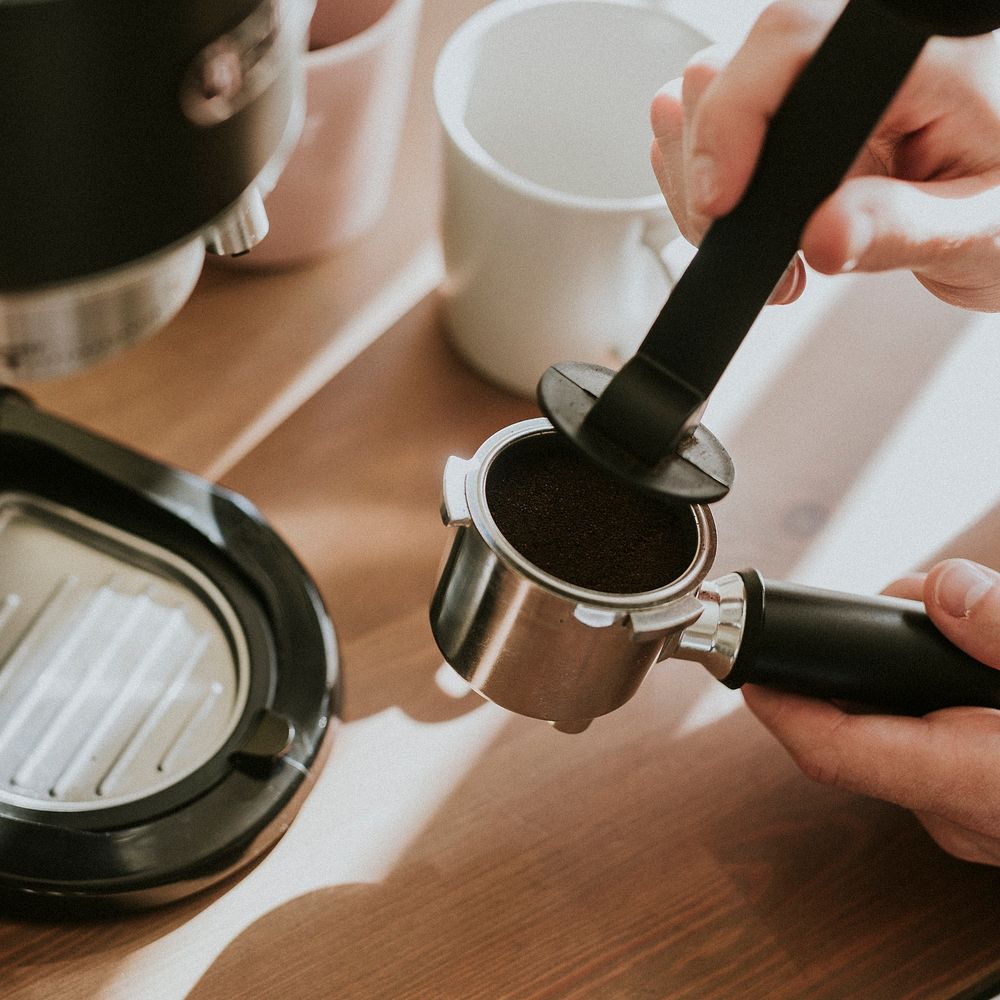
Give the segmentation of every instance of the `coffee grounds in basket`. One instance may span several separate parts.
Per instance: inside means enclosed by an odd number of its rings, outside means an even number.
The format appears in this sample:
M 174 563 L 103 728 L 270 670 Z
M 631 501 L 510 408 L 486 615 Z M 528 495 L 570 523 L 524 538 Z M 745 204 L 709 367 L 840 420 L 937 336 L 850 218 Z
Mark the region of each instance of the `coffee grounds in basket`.
M 638 491 L 598 468 L 554 432 L 522 438 L 500 453 L 488 469 L 485 490 L 489 509 L 500 532 L 523 557 L 537 567 L 567 583 L 603 593 L 630 594 L 660 589 L 682 575 L 692 562 L 698 546 L 698 529 L 690 506 L 670 503 Z

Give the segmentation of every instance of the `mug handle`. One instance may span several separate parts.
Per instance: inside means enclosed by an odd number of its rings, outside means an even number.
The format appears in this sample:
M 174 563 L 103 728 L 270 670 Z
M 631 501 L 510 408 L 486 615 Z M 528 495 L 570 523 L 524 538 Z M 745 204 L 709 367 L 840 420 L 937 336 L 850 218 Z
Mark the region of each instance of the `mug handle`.
M 698 250 L 678 233 L 676 225 L 667 211 L 648 216 L 644 219 L 639 241 L 641 245 L 650 251 L 666 278 L 666 294 L 671 290 L 695 255 Z M 616 369 L 635 353 L 639 342 L 630 338 L 631 342 L 624 341 L 611 345 Z
M 673 219 L 668 214 L 665 218 L 655 217 L 647 220 L 642 231 L 641 243 L 653 253 L 654 257 L 664 272 L 668 283 L 668 289 L 674 286 L 696 254 L 697 248 L 688 242 L 678 231 Z

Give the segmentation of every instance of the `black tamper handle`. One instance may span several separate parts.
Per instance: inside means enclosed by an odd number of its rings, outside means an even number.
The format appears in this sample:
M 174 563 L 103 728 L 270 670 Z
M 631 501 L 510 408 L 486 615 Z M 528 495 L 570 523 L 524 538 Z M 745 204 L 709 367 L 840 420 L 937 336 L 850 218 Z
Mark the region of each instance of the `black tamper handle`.
M 708 397 L 797 250 L 805 224 L 818 205 L 834 191 L 932 34 L 978 34 L 1000 24 L 996 2 L 976 6 L 980 16 L 971 19 L 960 4 L 851 0 L 811 60 L 801 72 L 769 126 L 756 169 L 743 198 L 732 212 L 715 222 L 633 358 L 613 378 L 586 417 L 585 430 L 605 436 L 650 468 L 673 453 L 687 426 Z
M 866 597 L 765 580 L 754 570 L 740 571 L 746 594 L 745 623 L 735 663 L 723 682 L 734 689 L 745 683 L 756 683 L 810 696 L 850 701 L 898 713 L 917 715 L 952 706 L 982 706 L 1000 708 L 1000 670 L 992 669 L 964 653 L 939 632 L 918 603 L 887 597 Z

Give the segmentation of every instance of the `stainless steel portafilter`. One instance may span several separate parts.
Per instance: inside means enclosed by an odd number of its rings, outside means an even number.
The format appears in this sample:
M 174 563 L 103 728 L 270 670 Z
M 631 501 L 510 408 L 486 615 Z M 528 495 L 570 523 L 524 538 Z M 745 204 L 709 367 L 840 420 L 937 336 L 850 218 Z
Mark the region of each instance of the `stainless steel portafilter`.
M 672 658 L 699 662 L 730 688 L 751 682 L 913 714 L 956 705 L 1000 706 L 1000 674 L 958 650 L 938 632 L 918 603 L 885 597 L 864 597 L 763 580 L 754 569 L 706 579 L 716 554 L 716 526 L 707 505 L 666 502 L 598 469 L 541 418 L 507 426 L 488 439 L 471 459 L 449 458 L 444 475 L 443 520 L 456 530 L 430 609 L 432 632 L 445 660 L 481 695 L 515 713 L 549 721 L 566 732 L 578 732 L 631 698 L 654 663 Z

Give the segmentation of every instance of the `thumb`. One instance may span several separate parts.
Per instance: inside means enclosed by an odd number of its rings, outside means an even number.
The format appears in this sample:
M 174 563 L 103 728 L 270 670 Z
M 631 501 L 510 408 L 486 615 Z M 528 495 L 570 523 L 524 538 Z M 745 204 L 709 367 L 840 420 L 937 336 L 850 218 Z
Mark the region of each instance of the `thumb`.
M 924 585 L 924 601 L 928 614 L 938 629 L 952 642 L 971 656 L 987 665 L 1000 669 L 1000 573 L 972 561 L 961 559 L 949 559 L 935 565 L 927 575 Z

